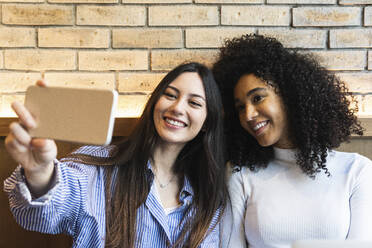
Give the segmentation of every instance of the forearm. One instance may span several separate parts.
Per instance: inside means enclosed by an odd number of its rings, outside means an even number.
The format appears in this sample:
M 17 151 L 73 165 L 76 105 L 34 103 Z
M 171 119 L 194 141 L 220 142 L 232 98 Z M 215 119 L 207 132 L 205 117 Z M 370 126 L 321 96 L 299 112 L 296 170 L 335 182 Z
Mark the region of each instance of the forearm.
M 57 233 L 66 233 L 73 235 L 70 228 L 77 218 L 80 207 L 79 203 L 75 204 L 68 204 L 74 201 L 82 202 L 81 193 L 81 186 L 79 178 L 74 170 L 55 160 L 54 168 L 54 174 L 50 182 L 50 189 L 41 196 L 37 198 L 31 194 L 29 186 L 22 171 L 21 167 L 18 167 L 9 178 L 4 181 L 4 191 L 8 194 L 10 210 L 13 214 L 16 222 L 26 229 L 46 233 L 56 234 Z

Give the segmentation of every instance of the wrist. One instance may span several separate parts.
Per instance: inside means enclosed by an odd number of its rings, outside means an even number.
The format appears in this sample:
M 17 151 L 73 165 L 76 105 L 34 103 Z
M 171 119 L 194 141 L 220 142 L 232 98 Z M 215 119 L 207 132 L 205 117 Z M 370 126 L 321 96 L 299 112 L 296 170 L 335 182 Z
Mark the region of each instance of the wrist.
M 53 176 L 54 172 L 54 163 L 52 162 L 47 165 L 48 166 L 43 166 L 43 168 L 42 169 L 34 170 L 30 170 L 24 169 L 24 175 L 29 189 L 33 196 L 37 198 L 38 197 L 44 194 L 49 190 L 51 181 L 52 181 Z

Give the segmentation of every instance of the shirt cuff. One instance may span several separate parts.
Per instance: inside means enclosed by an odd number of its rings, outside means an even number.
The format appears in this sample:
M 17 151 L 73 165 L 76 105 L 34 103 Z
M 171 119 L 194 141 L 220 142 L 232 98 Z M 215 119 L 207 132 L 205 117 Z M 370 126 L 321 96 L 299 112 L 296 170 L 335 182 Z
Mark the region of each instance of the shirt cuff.
M 57 189 L 61 181 L 61 173 L 59 163 L 60 163 L 56 158 L 53 162 L 54 166 L 54 169 L 50 184 L 50 189 L 43 195 L 37 198 L 34 197 L 30 191 L 25 177 L 23 167 L 19 166 L 16 171 L 16 176 L 18 180 L 18 188 L 20 193 L 28 204 L 35 206 L 47 205 L 50 201 L 52 198 L 54 193 Z

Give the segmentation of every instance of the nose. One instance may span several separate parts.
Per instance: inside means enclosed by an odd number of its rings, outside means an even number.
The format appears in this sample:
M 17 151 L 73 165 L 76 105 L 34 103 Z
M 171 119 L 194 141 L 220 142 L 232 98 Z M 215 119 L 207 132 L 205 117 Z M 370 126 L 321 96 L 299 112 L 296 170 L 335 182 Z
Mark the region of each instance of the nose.
M 257 110 L 255 106 L 251 104 L 246 104 L 245 107 L 245 113 L 244 111 L 245 116 L 244 116 L 246 121 L 250 121 L 254 119 L 258 116 L 258 114 Z
M 184 104 L 185 105 L 184 101 L 180 98 L 171 105 L 170 110 L 173 114 L 178 115 L 182 115 L 184 112 L 185 108 Z

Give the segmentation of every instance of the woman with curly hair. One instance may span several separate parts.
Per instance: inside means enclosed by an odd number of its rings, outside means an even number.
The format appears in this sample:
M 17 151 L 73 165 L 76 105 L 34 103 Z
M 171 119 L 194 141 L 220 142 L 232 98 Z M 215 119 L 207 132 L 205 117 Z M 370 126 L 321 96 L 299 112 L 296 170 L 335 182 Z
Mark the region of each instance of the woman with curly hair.
M 257 35 L 246 35 L 228 41 L 220 50 L 219 58 L 213 67 L 213 72 L 222 93 L 225 113 L 228 155 L 233 166 L 229 186 L 232 208 L 232 234 L 229 247 L 257 247 L 261 248 L 288 247 L 296 240 L 313 239 L 372 239 L 372 162 L 367 158 L 355 153 L 347 153 L 334 151 L 342 142 L 347 141 L 352 133 L 363 135 L 363 130 L 355 116 L 356 108 L 351 106 L 355 102 L 343 83 L 332 73 L 321 66 L 312 55 L 284 48 L 282 44 L 275 39 Z

